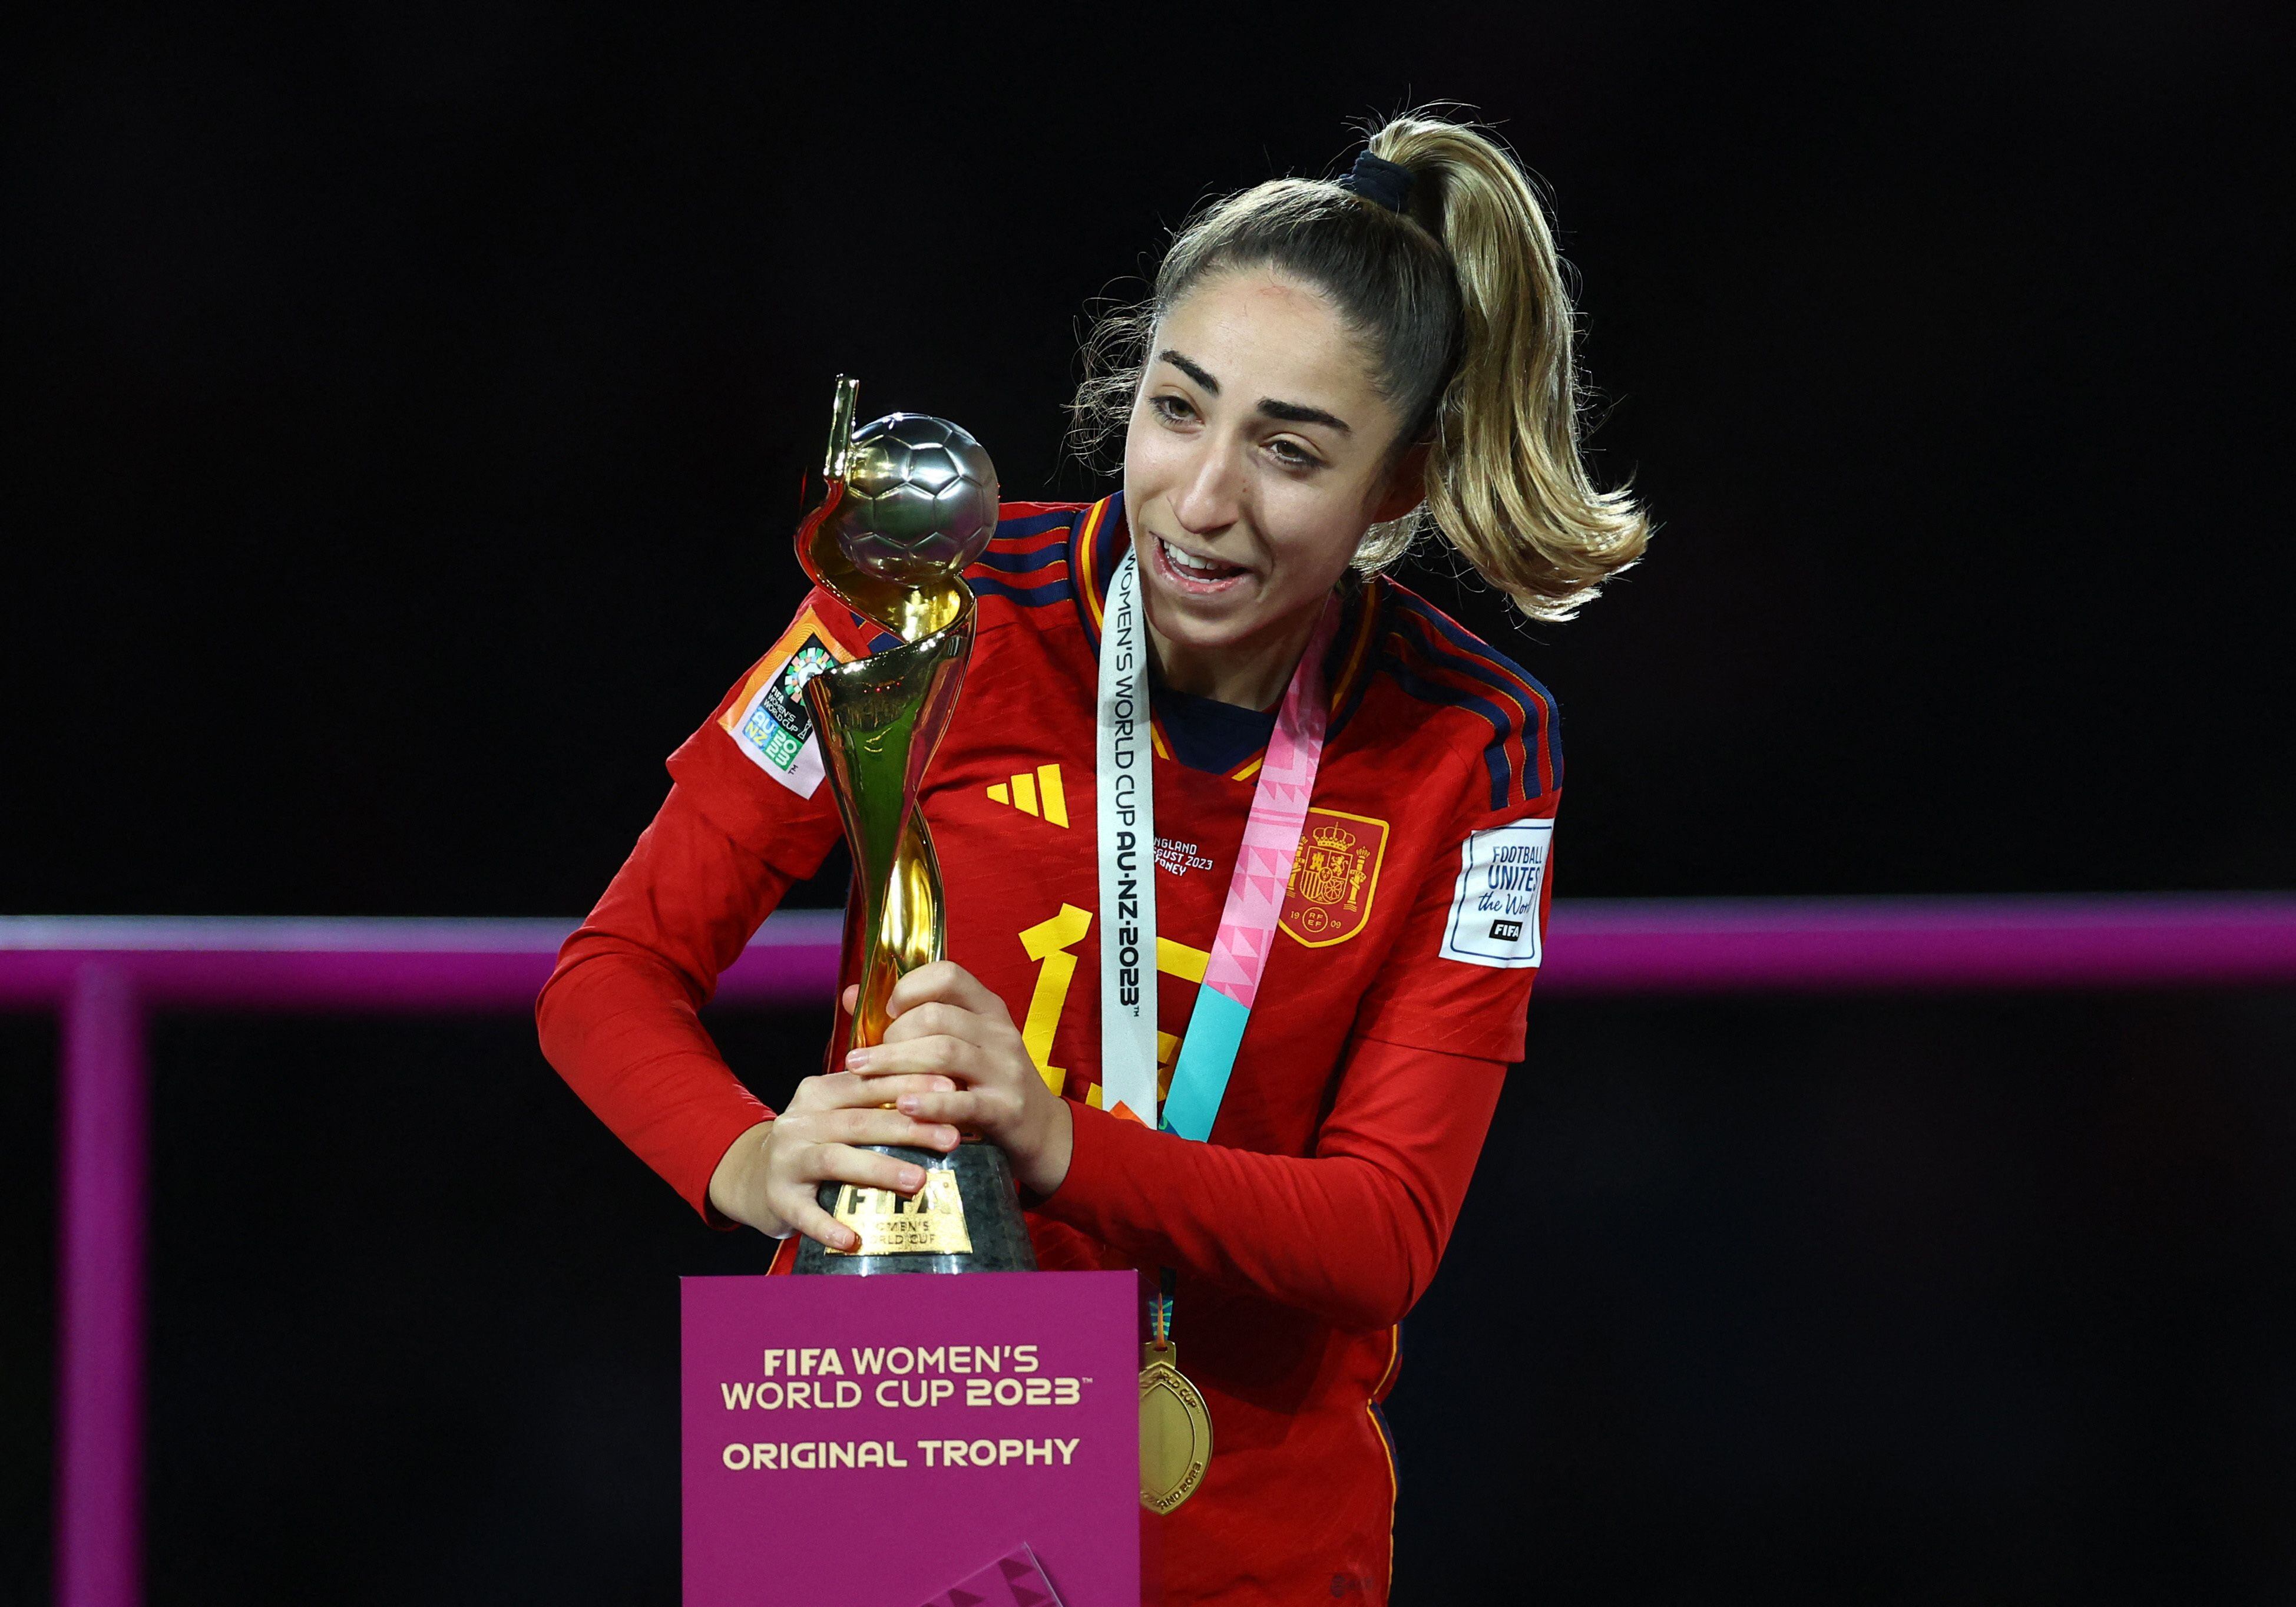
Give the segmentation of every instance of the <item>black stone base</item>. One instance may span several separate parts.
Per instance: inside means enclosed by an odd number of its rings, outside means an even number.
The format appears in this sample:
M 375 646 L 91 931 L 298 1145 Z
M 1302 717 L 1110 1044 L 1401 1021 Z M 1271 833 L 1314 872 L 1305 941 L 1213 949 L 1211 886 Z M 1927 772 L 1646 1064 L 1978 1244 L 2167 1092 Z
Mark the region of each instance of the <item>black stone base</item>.
M 967 1141 L 948 1153 L 898 1146 L 861 1146 L 927 1168 L 955 1172 L 973 1250 L 969 1254 L 902 1253 L 876 1255 L 833 1254 L 808 1237 L 800 1243 L 794 1269 L 799 1274 L 862 1275 L 907 1273 L 949 1273 L 1036 1270 L 1037 1265 L 1018 1199 L 1017 1189 L 1008 1160 L 999 1148 L 984 1141 Z M 833 1210 L 840 1184 L 825 1183 L 817 1195 L 823 1210 Z

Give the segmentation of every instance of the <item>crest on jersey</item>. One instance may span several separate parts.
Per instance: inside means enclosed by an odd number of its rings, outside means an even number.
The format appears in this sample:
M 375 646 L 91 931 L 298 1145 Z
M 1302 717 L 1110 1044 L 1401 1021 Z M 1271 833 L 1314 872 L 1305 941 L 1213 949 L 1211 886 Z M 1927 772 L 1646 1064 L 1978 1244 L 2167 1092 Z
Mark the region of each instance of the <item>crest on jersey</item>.
M 1321 808 L 1309 808 L 1279 921 L 1283 931 L 1310 948 L 1333 946 L 1357 935 L 1368 922 L 1390 825 L 1384 821 Z

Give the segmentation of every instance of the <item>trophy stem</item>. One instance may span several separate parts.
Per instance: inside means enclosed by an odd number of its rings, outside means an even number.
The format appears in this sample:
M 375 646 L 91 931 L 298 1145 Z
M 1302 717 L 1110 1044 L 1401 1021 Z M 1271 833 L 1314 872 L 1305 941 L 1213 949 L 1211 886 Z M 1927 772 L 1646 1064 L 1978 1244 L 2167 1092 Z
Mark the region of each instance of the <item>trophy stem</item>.
M 861 884 L 857 865 L 849 922 L 857 923 L 857 944 L 849 945 L 849 961 L 857 969 L 860 988 L 848 1049 L 881 1043 L 889 1020 L 885 1009 L 894 985 L 909 971 L 946 957 L 946 923 L 939 866 L 930 832 L 921 812 L 913 807 L 903 826 L 891 868 L 873 902 Z
M 899 975 L 945 956 L 944 898 L 938 862 L 916 801 L 925 768 L 953 717 L 973 636 L 974 613 L 968 593 L 956 617 L 938 631 L 873 656 L 829 668 L 811 678 L 805 690 L 854 862 L 860 996 L 853 1021 L 851 1047 L 881 1043 L 887 1022 L 883 1006 Z

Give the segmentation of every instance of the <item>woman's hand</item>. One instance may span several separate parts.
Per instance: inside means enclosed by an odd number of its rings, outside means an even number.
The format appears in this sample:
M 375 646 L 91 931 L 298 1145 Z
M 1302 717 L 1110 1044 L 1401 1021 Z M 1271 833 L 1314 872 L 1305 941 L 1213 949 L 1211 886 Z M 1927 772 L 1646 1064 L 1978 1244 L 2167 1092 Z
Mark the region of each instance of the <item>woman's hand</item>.
M 884 1106 L 912 1097 L 945 1096 L 957 1086 L 943 1075 L 849 1070 L 804 1079 L 778 1117 L 749 1128 L 727 1151 L 712 1175 L 709 1202 L 725 1216 L 778 1238 L 798 1231 L 832 1249 L 849 1251 L 857 1247 L 858 1236 L 818 1206 L 817 1185 L 830 1180 L 914 1194 L 924 1184 L 924 1172 L 914 1164 L 855 1147 L 865 1144 L 898 1145 L 947 1152 L 960 1140 L 955 1127 Z
M 847 1070 L 887 1081 L 907 1078 L 922 1085 L 898 1095 L 898 1112 L 921 1122 L 949 1123 L 980 1134 L 1006 1152 L 1021 1185 L 1040 1195 L 1052 1193 L 1064 1181 L 1072 1152 L 1072 1123 L 1066 1102 L 1050 1090 L 1035 1067 L 1003 1001 L 962 967 L 944 961 L 920 967 L 898 980 L 887 1001 L 891 1021 L 882 1044 L 848 1054 Z

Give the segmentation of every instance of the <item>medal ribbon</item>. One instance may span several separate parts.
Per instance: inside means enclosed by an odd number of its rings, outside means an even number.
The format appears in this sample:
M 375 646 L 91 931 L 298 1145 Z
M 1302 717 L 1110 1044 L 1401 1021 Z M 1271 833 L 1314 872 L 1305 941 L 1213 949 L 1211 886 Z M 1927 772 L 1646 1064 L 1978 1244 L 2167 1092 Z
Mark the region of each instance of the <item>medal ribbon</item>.
M 1154 1127 L 1157 1111 L 1154 840 L 1147 642 L 1134 557 L 1128 551 L 1112 576 L 1104 610 L 1098 670 L 1096 793 L 1103 1106 L 1111 1112 Z
M 1111 577 L 1104 614 L 1099 677 L 1097 806 L 1101 898 L 1103 1103 L 1111 1111 L 1156 1126 L 1153 808 L 1150 751 L 1148 660 L 1135 554 L 1128 552 Z M 1323 667 L 1341 612 L 1335 597 L 1327 603 L 1289 683 L 1261 767 L 1210 956 L 1160 1117 L 1163 1128 L 1198 1142 L 1208 1139 L 1236 1059 L 1275 932 L 1324 747 L 1328 712 Z
M 1111 576 L 1103 614 L 1098 685 L 1096 804 L 1102 930 L 1103 1103 L 1118 1115 L 1157 1127 L 1155 844 L 1147 645 L 1135 553 L 1128 551 Z M 1208 1139 L 1225 1094 L 1274 939 L 1324 746 L 1328 714 L 1323 666 L 1341 611 L 1335 598 L 1327 603 L 1291 678 L 1261 767 L 1210 955 L 1161 1115 L 1163 1129 L 1199 1142 Z M 1212 1425 L 1201 1393 L 1178 1373 L 1171 1333 L 1177 1278 L 1167 1267 L 1150 1308 L 1151 1341 L 1143 1356 L 1143 1502 L 1153 1512 L 1167 1513 L 1196 1490 L 1213 1450 Z M 1173 1435 L 1185 1436 L 1183 1453 L 1167 1467 Z M 1157 1446 L 1159 1473 L 1152 1479 L 1147 1449 Z

